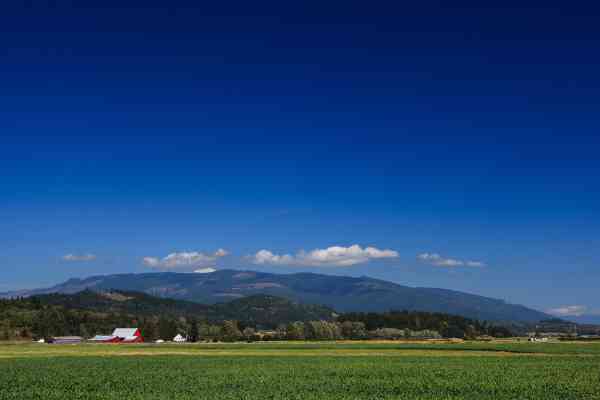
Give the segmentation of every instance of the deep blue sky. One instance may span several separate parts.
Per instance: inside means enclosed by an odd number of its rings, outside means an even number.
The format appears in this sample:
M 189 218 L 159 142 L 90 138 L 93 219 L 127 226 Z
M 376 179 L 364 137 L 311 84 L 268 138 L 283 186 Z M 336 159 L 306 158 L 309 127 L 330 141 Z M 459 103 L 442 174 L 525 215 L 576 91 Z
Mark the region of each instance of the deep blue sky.
M 73 276 L 149 270 L 141 261 L 146 256 L 161 258 L 172 252 L 195 251 L 209 254 L 222 247 L 231 254 L 218 260 L 216 266 L 287 272 L 303 270 L 352 275 L 369 275 L 411 285 L 444 287 L 502 298 L 542 309 L 578 305 L 600 313 L 600 134 L 600 9 L 588 2 L 493 2 L 483 9 L 480 2 L 306 2 L 90 1 L 32 1 L 6 3 L 0 17 L 0 290 L 53 284 Z M 398 251 L 397 259 L 376 259 L 349 267 L 254 265 L 245 257 L 265 248 L 278 255 L 354 244 Z M 440 253 L 440 257 L 484 262 L 486 267 L 436 266 L 416 259 L 420 253 Z M 64 261 L 65 254 L 94 254 L 93 261 Z

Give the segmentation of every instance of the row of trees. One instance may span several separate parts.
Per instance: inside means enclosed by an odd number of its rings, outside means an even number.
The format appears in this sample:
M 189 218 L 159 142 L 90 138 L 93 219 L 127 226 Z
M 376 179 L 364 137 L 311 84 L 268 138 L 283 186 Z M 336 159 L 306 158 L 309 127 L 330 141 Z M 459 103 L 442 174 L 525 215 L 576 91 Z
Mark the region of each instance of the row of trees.
M 241 341 L 304 340 L 372 339 L 429 338 L 441 338 L 440 332 L 432 330 L 424 330 L 416 331 L 408 329 L 382 328 L 368 331 L 363 322 L 343 321 L 309 321 L 303 322 L 299 321 L 287 324 L 281 324 L 275 330 L 265 331 L 249 326 L 242 327 L 237 321 L 227 320 L 220 324 L 211 324 L 201 321 L 192 320 L 188 322 L 180 320 L 177 328 L 174 321 L 170 324 L 159 319 L 156 326 L 152 326 L 154 321 L 146 320 L 142 326 L 142 331 L 147 339 L 170 339 L 177 333 L 186 333 L 190 341 Z M 161 328 L 170 325 L 170 329 L 165 330 Z
M 323 321 L 294 322 L 286 325 L 282 323 L 277 329 L 268 331 L 259 330 L 252 326 L 245 326 L 234 320 L 227 320 L 217 324 L 191 319 L 187 320 L 183 318 L 176 320 L 165 318 L 152 318 L 142 320 L 140 327 L 144 336 L 148 340 L 160 339 L 169 340 L 179 333 L 186 335 L 191 342 L 202 341 L 238 341 L 243 340 L 247 341 L 274 340 L 322 340 L 348 338 L 367 338 L 368 336 L 363 324 L 359 322 L 355 323 L 349 322 L 343 323 Z
M 349 321 L 319 321 L 295 322 L 285 325 L 280 325 L 277 329 L 269 331 L 258 330 L 254 327 L 248 326 L 242 327 L 237 321 L 227 320 L 215 325 L 194 319 L 161 317 L 137 318 L 125 317 L 99 321 L 95 318 L 75 319 L 52 311 L 31 326 L 14 326 L 5 320 L 0 323 L 0 340 L 47 338 L 55 336 L 74 335 L 88 338 L 98 334 L 108 334 L 117 326 L 139 326 L 146 341 L 152 341 L 157 339 L 172 340 L 178 333 L 187 336 L 190 341 L 222 341 L 226 342 L 239 341 L 302 340 L 374 339 L 393 339 L 440 338 L 444 336 L 437 331 L 426 329 L 422 330 L 400 329 L 387 327 L 368 330 L 363 322 Z M 466 337 L 459 330 L 453 337 Z
M 505 327 L 483 321 L 475 320 L 459 316 L 441 313 L 433 313 L 413 311 L 393 311 L 382 313 L 351 313 L 343 314 L 338 317 L 338 321 L 344 322 L 348 321 L 355 322 L 362 322 L 368 331 L 372 332 L 384 329 L 382 335 L 385 336 L 392 333 L 389 329 L 401 330 L 411 332 L 437 332 L 440 336 L 448 338 L 467 338 L 469 339 L 484 335 L 496 337 L 509 337 L 513 335 L 511 331 Z M 404 338 L 411 334 L 404 332 Z

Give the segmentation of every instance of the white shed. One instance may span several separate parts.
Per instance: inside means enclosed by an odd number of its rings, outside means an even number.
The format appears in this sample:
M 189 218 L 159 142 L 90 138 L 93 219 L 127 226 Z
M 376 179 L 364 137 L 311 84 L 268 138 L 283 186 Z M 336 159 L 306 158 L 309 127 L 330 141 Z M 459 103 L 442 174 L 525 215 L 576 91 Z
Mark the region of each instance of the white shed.
M 177 336 L 173 338 L 173 342 L 180 343 L 186 342 L 188 340 L 180 334 L 177 335 Z

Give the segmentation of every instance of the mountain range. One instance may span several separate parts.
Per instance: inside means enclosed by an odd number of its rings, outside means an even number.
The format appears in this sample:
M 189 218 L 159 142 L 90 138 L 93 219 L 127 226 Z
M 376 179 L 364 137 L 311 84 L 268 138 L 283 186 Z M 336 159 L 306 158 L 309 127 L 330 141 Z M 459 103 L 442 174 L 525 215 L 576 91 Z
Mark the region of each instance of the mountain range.
M 550 318 L 548 314 L 519 305 L 508 303 L 502 300 L 445 289 L 416 287 L 411 287 L 368 277 L 346 277 L 311 273 L 277 274 L 252 271 L 230 270 L 220 270 L 210 273 L 174 273 L 170 272 L 95 276 L 83 279 L 73 279 L 49 288 L 3 293 L 0 297 L 30 296 L 54 293 L 73 294 L 86 290 L 99 291 L 113 290 L 142 292 L 154 296 L 205 304 L 221 303 L 259 294 L 282 297 L 298 303 L 326 306 L 339 312 L 380 312 L 394 310 L 437 312 L 457 315 L 480 320 L 532 323 Z

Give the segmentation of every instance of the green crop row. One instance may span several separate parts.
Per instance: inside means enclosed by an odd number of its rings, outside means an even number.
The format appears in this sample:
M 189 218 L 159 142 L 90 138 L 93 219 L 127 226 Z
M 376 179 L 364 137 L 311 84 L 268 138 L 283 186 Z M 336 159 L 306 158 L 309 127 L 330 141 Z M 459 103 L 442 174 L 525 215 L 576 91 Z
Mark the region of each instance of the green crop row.
M 303 399 L 500 399 L 600 399 L 600 358 L 593 356 L 550 356 L 546 355 L 514 356 L 499 354 L 487 357 L 404 356 L 399 357 L 351 356 L 344 357 L 308 356 L 239 356 L 217 357 L 158 355 L 103 357 L 96 356 L 13 358 L 0 359 L 0 400 L 42 399 L 46 400 L 61 399 L 145 399 Z

